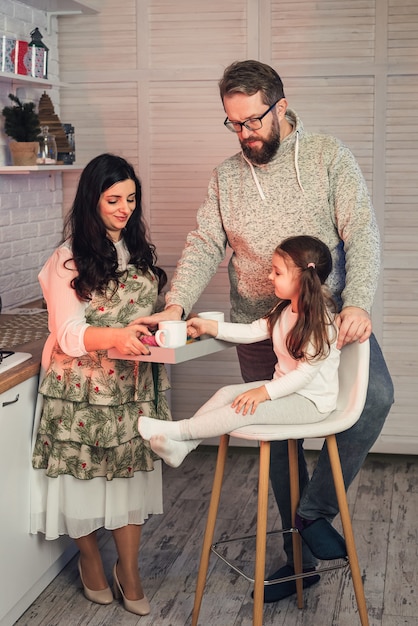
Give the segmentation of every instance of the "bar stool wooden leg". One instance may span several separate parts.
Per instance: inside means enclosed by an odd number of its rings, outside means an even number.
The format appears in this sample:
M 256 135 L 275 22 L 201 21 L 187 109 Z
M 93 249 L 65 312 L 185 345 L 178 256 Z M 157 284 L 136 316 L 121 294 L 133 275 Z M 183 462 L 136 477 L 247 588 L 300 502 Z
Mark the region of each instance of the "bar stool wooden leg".
M 363 585 L 351 521 L 347 501 L 346 493 L 338 450 L 335 434 L 326 437 L 327 445 L 337 498 L 346 545 L 350 568 L 360 619 L 362 626 L 369 626 L 369 623 Z
M 214 478 L 203 544 L 197 581 L 192 619 L 192 626 L 197 626 L 207 575 L 210 555 L 211 550 L 219 505 L 223 478 L 230 436 L 227 434 L 221 437 L 220 440 Z
M 292 527 L 295 527 L 295 521 L 296 513 L 300 498 L 298 457 L 297 440 L 288 440 L 289 475 L 290 487 L 291 515 Z M 301 539 L 299 533 L 292 533 L 292 539 L 294 563 L 294 568 L 295 574 L 301 574 L 303 569 Z M 303 596 L 303 579 L 296 579 L 297 604 L 299 609 L 302 609 L 304 605 Z
M 256 554 L 254 584 L 253 625 L 254 626 L 263 626 L 264 588 L 266 552 L 267 519 L 268 507 L 269 471 L 270 461 L 270 441 L 260 441 L 258 498 L 257 522 L 256 541 Z

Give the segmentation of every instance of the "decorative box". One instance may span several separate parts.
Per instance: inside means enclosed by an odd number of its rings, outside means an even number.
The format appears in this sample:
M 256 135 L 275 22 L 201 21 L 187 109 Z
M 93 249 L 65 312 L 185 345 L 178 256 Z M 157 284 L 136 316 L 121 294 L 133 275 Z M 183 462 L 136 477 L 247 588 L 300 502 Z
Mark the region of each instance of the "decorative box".
M 28 55 L 28 42 L 23 40 L 16 40 L 15 44 L 15 48 L 11 55 L 12 60 L 14 64 L 14 73 L 22 75 L 28 75 L 28 70 L 26 66 Z M 24 62 L 26 58 L 26 63 Z
M 9 35 L 0 35 L 0 71 L 14 73 L 15 69 L 14 62 L 14 54 L 16 43 L 16 39 Z

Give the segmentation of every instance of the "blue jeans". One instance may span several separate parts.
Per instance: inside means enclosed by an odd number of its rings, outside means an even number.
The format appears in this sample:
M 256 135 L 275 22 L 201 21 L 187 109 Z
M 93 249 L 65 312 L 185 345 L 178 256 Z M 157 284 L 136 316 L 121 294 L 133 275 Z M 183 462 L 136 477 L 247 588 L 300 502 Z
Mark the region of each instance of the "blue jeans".
M 357 423 L 348 430 L 336 436 L 345 484 L 347 489 L 359 471 L 370 449 L 378 438 L 394 400 L 392 381 L 380 348 L 373 334 L 370 338 L 370 366 L 368 390 L 364 410 Z M 307 519 L 326 518 L 331 522 L 338 513 L 338 507 L 326 444 L 322 447 L 314 473 L 309 477 L 303 449 L 303 439 L 298 444 L 298 454 L 300 489 L 301 497 L 297 513 Z M 286 529 L 291 527 L 288 455 L 287 441 L 271 442 L 270 480 L 282 520 L 282 528 Z M 240 345 L 237 350 L 242 376 L 245 382 L 272 378 L 276 358 L 272 348 L 271 342 L 267 340 L 256 344 Z M 288 563 L 293 566 L 293 557 L 291 535 L 286 532 L 283 536 Z M 317 560 L 303 543 L 303 567 L 315 566 Z

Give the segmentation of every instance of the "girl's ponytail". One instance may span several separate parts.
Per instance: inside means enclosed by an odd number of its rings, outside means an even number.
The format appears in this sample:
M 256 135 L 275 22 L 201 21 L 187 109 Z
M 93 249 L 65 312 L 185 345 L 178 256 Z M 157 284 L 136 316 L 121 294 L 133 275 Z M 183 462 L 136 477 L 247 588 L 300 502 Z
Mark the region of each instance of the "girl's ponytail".
M 296 324 L 289 333 L 286 340 L 286 345 L 289 352 L 296 360 L 322 358 L 328 355 L 331 342 L 335 339 L 333 326 L 336 310 L 336 306 L 325 284 L 326 280 L 332 269 L 332 261 L 331 254 L 327 246 L 317 238 L 303 235 L 289 238 L 285 240 L 276 248 L 275 253 L 281 256 L 285 261 L 290 260 L 300 271 L 300 293 L 298 303 L 298 318 Z M 280 301 L 276 306 L 267 316 L 270 332 L 272 332 L 274 326 L 283 309 L 288 305 L 289 301 Z

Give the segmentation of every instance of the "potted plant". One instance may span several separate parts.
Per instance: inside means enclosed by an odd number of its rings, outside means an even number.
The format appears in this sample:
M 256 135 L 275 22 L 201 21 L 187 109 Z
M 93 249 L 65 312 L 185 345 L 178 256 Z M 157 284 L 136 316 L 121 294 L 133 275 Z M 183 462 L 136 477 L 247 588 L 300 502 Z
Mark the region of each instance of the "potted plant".
M 35 102 L 22 103 L 18 97 L 9 93 L 9 98 L 14 104 L 3 108 L 2 113 L 5 119 L 4 131 L 11 139 L 9 146 L 12 157 L 12 161 L 14 165 L 32 165 L 36 164 L 37 154 L 39 146 L 38 137 L 40 130 L 39 118 L 35 110 Z

